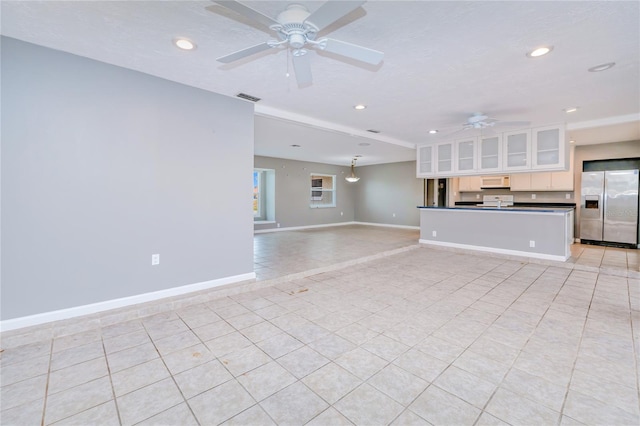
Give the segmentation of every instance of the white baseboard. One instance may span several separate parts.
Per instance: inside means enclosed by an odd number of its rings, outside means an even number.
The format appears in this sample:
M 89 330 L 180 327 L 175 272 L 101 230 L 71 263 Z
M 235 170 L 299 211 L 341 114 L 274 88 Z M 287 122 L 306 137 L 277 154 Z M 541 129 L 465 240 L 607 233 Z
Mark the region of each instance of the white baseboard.
M 292 227 L 276 228 L 263 229 L 259 230 L 254 230 L 254 234 L 259 233 L 263 233 L 284 231 L 303 230 L 307 229 L 320 228 L 341 226 L 350 225 L 356 224 L 356 222 L 351 221 L 349 222 L 344 222 L 325 224 L 313 225 Z
M 418 226 L 396 225 L 392 224 L 375 223 L 365 222 L 352 221 L 348 222 L 344 222 L 325 224 L 302 226 L 295 227 L 273 228 L 257 230 L 254 230 L 254 234 L 261 233 L 275 232 L 284 231 L 303 230 L 307 229 L 320 228 L 341 226 L 350 225 L 362 225 L 373 226 L 386 227 L 406 229 L 418 230 L 421 228 Z
M 547 254 L 521 251 L 515 250 L 495 248 L 462 244 L 436 241 L 420 239 L 419 243 L 427 245 L 430 245 L 471 250 L 486 252 L 532 258 L 565 262 L 570 256 L 551 255 Z
M 420 226 L 399 225 L 393 224 L 376 223 L 364 222 L 353 222 L 353 224 L 371 226 L 386 227 L 416 230 L 420 230 Z
M 0 321 L 0 331 L 7 331 L 81 316 L 99 313 L 105 311 L 157 300 L 170 297 L 183 295 L 194 292 L 213 288 L 243 281 L 252 280 L 256 278 L 255 272 L 247 273 L 193 284 L 152 292 L 85 305 L 37 314 L 11 319 Z

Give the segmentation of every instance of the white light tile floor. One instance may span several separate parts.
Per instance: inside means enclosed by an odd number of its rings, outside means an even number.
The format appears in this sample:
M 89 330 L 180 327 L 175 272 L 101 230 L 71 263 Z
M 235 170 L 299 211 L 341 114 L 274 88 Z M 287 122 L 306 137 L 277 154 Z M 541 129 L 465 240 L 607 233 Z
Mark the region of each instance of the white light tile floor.
M 65 324 L 63 328 L 2 333 L 0 423 L 4 425 L 66 424 L 227 425 L 481 425 L 485 424 L 538 425 L 576 424 L 639 425 L 640 283 L 638 251 L 575 245 L 569 262 L 548 262 L 416 246 L 418 231 L 364 226 L 347 226 L 317 230 L 256 234 L 256 270 L 264 288 L 224 297 L 211 296 L 148 316 L 109 315 Z M 332 265 L 336 267 L 320 274 L 312 271 Z

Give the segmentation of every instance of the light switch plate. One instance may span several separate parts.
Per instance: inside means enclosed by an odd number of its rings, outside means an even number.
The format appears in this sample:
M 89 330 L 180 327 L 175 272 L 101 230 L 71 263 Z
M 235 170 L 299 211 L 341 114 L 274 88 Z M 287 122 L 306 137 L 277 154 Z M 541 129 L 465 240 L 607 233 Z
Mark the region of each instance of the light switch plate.
M 531 199 L 536 199 L 536 194 L 531 194 Z
M 158 254 L 152 254 L 152 263 L 151 261 L 152 266 L 159 265 L 160 261 L 160 255 Z

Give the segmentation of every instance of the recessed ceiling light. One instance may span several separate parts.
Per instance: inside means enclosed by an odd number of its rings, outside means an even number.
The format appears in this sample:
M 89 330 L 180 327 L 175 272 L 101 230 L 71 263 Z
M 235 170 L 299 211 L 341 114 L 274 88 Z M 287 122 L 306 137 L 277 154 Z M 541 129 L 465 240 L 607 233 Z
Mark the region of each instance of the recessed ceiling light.
M 179 48 L 183 50 L 192 50 L 196 48 L 196 44 L 192 41 L 186 38 L 185 38 L 179 37 L 181 38 L 175 38 L 174 40 L 174 44 Z
M 438 130 L 436 129 L 431 129 L 433 130 L 429 130 L 429 134 L 434 134 L 438 133 Z
M 575 112 L 580 108 L 576 107 L 569 107 L 571 108 L 566 108 L 565 107 L 564 112 L 569 113 Z
M 541 46 L 526 54 L 526 56 L 531 57 L 533 58 L 542 56 L 547 54 L 553 50 L 553 46 Z
M 298 148 L 302 146 L 297 144 L 293 144 L 289 146 L 296 148 Z
M 570 142 L 569 140 L 570 144 L 574 144 L 575 142 L 575 140 L 570 140 Z
M 599 72 L 607 70 L 613 67 L 617 63 L 613 62 L 608 62 L 610 63 L 607 63 L 595 66 L 588 69 L 589 72 Z
M 362 143 L 357 144 L 360 146 L 370 146 L 371 144 L 366 142 L 362 142 Z
M 358 110 L 362 110 L 366 109 L 366 105 L 360 104 L 354 106 L 354 109 Z

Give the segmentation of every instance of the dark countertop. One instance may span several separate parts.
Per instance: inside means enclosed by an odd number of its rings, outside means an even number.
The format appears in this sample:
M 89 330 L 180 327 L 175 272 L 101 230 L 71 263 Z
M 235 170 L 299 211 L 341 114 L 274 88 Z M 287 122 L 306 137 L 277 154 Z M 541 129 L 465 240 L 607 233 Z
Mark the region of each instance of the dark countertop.
M 527 206 L 499 207 L 494 207 L 471 205 L 457 205 L 453 207 L 427 206 L 417 206 L 418 208 L 423 209 L 464 210 L 496 211 L 528 212 L 533 212 L 566 213 L 575 209 L 575 206 L 549 206 L 533 207 Z
M 560 203 L 538 202 L 514 202 L 514 207 L 564 207 L 575 208 L 577 204 L 573 203 Z M 481 203 L 481 199 L 476 201 L 456 201 L 455 204 L 457 206 L 475 206 Z

